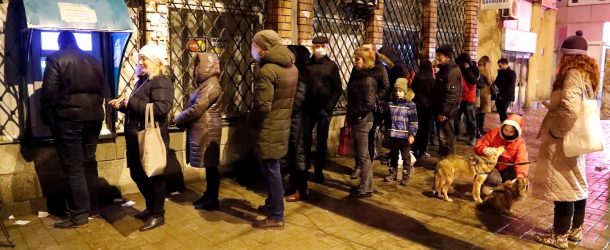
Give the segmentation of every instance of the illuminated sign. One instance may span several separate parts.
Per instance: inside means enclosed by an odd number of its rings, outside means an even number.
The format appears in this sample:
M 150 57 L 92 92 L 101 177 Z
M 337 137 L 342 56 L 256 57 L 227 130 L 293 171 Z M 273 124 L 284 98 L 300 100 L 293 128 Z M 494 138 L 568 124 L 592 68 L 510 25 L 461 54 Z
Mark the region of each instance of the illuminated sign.
M 59 50 L 58 41 L 58 37 L 60 32 L 56 31 L 43 31 L 39 34 L 41 34 L 41 49 L 43 50 L 52 51 Z M 80 49 L 84 51 L 92 51 L 92 40 L 91 33 L 76 33 L 75 31 L 74 35 L 76 39 L 77 44 Z
M 506 51 L 526 52 L 531 53 L 535 53 L 537 45 L 537 35 L 536 33 L 518 30 L 505 28 L 503 31 L 503 38 L 502 49 Z

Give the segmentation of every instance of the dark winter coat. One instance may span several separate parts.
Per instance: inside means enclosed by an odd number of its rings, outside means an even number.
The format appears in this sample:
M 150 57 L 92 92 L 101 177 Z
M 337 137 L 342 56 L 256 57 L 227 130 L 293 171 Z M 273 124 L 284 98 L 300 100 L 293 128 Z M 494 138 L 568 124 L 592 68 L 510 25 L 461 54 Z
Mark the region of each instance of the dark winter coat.
M 462 86 L 460 68 L 452 61 L 439 65 L 439 70 L 436 77 L 433 100 L 435 107 L 436 113 L 449 118 L 454 117 L 459 107 L 461 94 L 461 88 Z
M 104 79 L 101 62 L 90 55 L 84 52 L 75 46 L 70 46 L 52 54 L 46 58 L 46 65 L 43 80 L 41 99 L 41 112 L 43 122 L 47 124 L 54 119 L 63 119 L 81 121 L 100 121 L 104 119 L 103 102 L 107 89 Z
M 302 136 L 303 131 L 303 127 L 302 123 L 304 114 L 307 108 L 305 102 L 308 91 L 307 81 L 308 77 L 306 68 L 309 63 L 310 53 L 306 47 L 301 45 L 289 45 L 287 46 L 295 56 L 295 64 L 299 72 L 298 82 L 292 109 L 289 142 L 289 151 L 287 159 L 287 164 L 299 170 L 305 170 L 305 166 L 306 162 Z
M 308 82 L 307 89 L 307 95 L 306 99 L 307 105 L 307 113 L 314 115 L 318 115 L 322 109 L 327 115 L 332 115 L 335 107 L 343 92 L 339 69 L 336 63 L 335 63 L 326 56 L 317 61 L 313 56 L 310 60 L 303 73 L 305 78 L 303 79 Z
M 222 100 L 223 92 L 218 78 L 219 70 L 216 70 L 217 66 L 216 57 L 209 54 L 206 53 L 198 55 L 199 61 L 197 68 L 197 78 L 195 81 L 196 88 L 191 95 L 188 105 L 185 110 L 176 116 L 175 120 L 177 127 L 187 127 L 187 139 L 188 161 L 192 167 L 218 167 L 220 158 L 220 149 L 222 126 L 222 115 L 223 102 Z M 213 63 L 208 63 L 210 59 Z
M 263 159 L 279 159 L 285 156 L 288 150 L 288 142 L 291 122 L 292 108 L 298 80 L 298 71 L 294 63 L 294 55 L 284 45 L 279 45 L 270 49 L 266 55 L 261 59 L 260 65 L 260 69 L 254 83 L 253 106 L 248 119 L 250 124 L 255 130 L 255 144 L 254 151 L 258 158 Z
M 497 100 L 512 102 L 515 100 L 515 92 L 516 76 L 516 72 L 509 67 L 504 70 L 499 69 L 498 74 L 494 82 L 498 89 L 499 90 Z
M 139 79 L 134 90 L 128 100 L 127 107 L 123 106 L 118 110 L 126 114 L 126 122 L 124 130 L 127 149 L 127 156 L 128 166 L 141 166 L 139 154 L 139 146 L 137 136 L 137 132 L 143 130 L 145 125 L 145 110 L 148 103 L 154 103 L 154 110 L 155 121 L 159 124 L 161 135 L 164 141 L 166 148 L 169 148 L 168 115 L 173 104 L 174 88 L 172 81 L 166 76 L 160 75 L 149 80 L 146 76 Z
M 364 118 L 366 115 L 375 110 L 377 98 L 378 98 L 377 87 L 378 82 L 377 77 L 379 74 L 383 74 L 378 67 L 375 67 L 370 69 L 361 69 L 363 70 L 354 69 L 347 86 L 347 97 L 348 101 L 347 110 L 347 118 L 349 124 L 356 124 L 360 118 Z
M 411 87 L 415 94 L 414 101 L 418 108 L 428 108 L 432 107 L 432 101 L 433 89 L 435 82 L 432 71 L 422 71 L 420 70 L 415 76 L 413 81 Z

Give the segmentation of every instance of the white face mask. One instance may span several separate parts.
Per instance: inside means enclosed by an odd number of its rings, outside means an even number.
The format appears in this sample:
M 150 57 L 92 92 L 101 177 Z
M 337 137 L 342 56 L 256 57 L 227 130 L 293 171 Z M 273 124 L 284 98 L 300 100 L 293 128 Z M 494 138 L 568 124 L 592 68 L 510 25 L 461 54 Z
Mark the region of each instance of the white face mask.
M 258 62 L 260 62 L 261 58 L 261 57 L 258 51 L 254 49 L 253 50 L 252 48 L 251 53 L 255 61 L 256 60 Z
M 314 55 L 316 59 L 320 59 L 326 56 L 327 54 L 327 50 L 324 48 L 317 48 L 316 50 L 315 48 Z

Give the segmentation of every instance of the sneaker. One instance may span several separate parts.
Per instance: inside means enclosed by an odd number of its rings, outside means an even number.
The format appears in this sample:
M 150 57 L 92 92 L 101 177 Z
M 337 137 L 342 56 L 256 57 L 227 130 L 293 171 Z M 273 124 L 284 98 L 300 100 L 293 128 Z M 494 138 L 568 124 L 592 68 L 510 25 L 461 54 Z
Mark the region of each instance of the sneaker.
M 356 191 L 351 192 L 349 195 L 350 198 L 357 198 L 355 199 L 363 198 L 367 198 L 372 196 L 372 192 L 365 192 L 356 190 Z
M 580 227 L 576 228 L 572 228 L 568 233 L 568 240 L 577 242 L 582 240 L 583 236 L 583 226 L 581 225 Z
M 282 230 L 284 227 L 284 222 L 281 220 L 276 220 L 268 217 L 262 220 L 258 220 L 253 223 L 252 226 L 259 229 L 267 229 Z
M 547 233 L 540 234 L 538 233 L 534 235 L 535 240 L 540 243 L 561 249 L 565 249 L 568 248 L 568 234 L 566 233 L 567 234 L 558 235 L 553 232 L 545 232 Z

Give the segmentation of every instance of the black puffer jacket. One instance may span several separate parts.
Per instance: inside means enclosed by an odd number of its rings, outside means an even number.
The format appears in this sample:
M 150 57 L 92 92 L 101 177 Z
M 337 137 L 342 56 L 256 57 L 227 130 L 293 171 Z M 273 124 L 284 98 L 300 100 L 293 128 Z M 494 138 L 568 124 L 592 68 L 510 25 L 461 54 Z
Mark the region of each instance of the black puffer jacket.
M 360 70 L 354 68 L 347 87 L 347 100 L 348 98 L 347 115 L 348 123 L 353 124 L 357 123 L 358 119 L 364 117 L 369 113 L 375 110 L 377 98 L 377 83 L 378 85 L 377 77 L 379 74 L 383 74 L 378 67 Z
M 434 91 L 434 95 L 432 99 L 435 105 L 435 109 L 437 113 L 446 117 L 450 118 L 454 116 L 459 108 L 462 86 L 460 68 L 452 61 L 439 65 L 439 70 L 436 76 Z
M 140 78 L 136 85 L 136 89 L 132 93 L 128 100 L 127 109 L 123 106 L 118 110 L 127 114 L 125 129 L 125 134 L 127 150 L 127 156 L 128 166 L 141 165 L 139 155 L 139 149 L 137 136 L 137 132 L 143 130 L 145 125 L 145 112 L 147 103 L 153 103 L 154 109 L 155 122 L 158 122 L 160 129 L 166 148 L 169 148 L 168 115 L 173 104 L 174 85 L 168 76 L 160 75 L 150 79 L 144 77 Z
M 223 93 L 218 77 L 220 73 L 218 62 L 218 58 L 214 55 L 209 53 L 202 53 L 197 55 L 198 59 L 196 70 L 195 89 L 192 94 L 186 109 L 176 116 L 175 120 L 177 127 L 186 127 L 188 140 L 187 146 L 188 150 L 188 162 L 194 167 L 215 167 L 219 166 L 221 137 L 222 127 L 222 117 L 221 117 L 223 101 L 222 99 Z
M 287 164 L 292 167 L 294 167 L 299 170 L 305 170 L 306 162 L 302 139 L 303 127 L 302 123 L 304 112 L 306 112 L 305 100 L 307 95 L 308 88 L 307 87 L 307 76 L 306 67 L 309 62 L 310 52 L 305 46 L 299 45 L 288 45 L 287 47 L 292 51 L 295 56 L 295 64 L 299 72 L 298 82 L 292 109 L 291 122 L 289 141 L 289 148 L 287 160 Z
M 107 88 L 104 82 L 101 63 L 93 57 L 79 49 L 78 47 L 71 45 L 66 48 L 54 53 L 47 57 L 43 81 L 41 100 L 41 109 L 43 122 L 47 123 L 53 119 L 63 119 L 85 121 L 102 121 L 104 116 L 103 105 L 104 96 L 107 92 Z
M 516 74 L 516 72 L 509 67 L 504 70 L 499 69 L 498 74 L 494 82 L 498 89 L 499 90 L 497 99 L 502 101 L 513 102 L 515 99 Z

